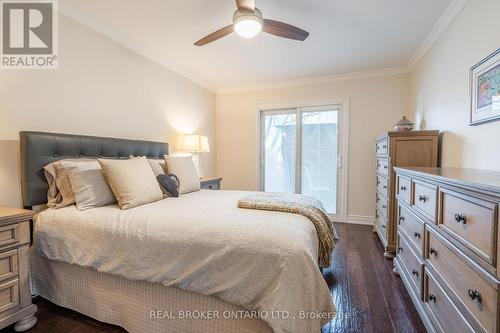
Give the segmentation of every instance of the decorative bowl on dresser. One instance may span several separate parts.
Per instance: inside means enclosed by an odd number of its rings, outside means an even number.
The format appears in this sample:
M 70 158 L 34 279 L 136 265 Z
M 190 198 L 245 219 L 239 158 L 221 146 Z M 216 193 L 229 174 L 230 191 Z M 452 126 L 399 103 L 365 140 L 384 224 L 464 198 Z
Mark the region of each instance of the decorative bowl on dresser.
M 32 211 L 20 209 L 0 207 L 0 329 L 15 323 L 14 329 L 18 332 L 27 330 L 35 325 L 37 321 L 35 315 L 37 307 L 31 303 L 31 296 L 29 282 L 29 269 L 28 252 L 30 244 L 30 221 L 34 214 Z
M 401 191 L 398 187 L 398 251 L 394 263 L 428 331 L 433 332 L 500 332 L 500 300 L 499 296 L 500 274 L 500 266 L 498 262 L 500 251 L 499 241 L 500 235 L 498 208 L 500 201 L 500 172 L 493 172 L 452 168 L 396 168 L 398 182 L 408 187 L 408 191 Z
M 374 228 L 384 246 L 385 250 L 384 256 L 387 258 L 393 258 L 396 250 L 396 238 L 397 224 L 396 217 L 397 213 L 396 196 L 396 180 L 393 167 L 434 167 L 438 166 L 438 141 L 439 131 L 410 131 L 404 132 L 390 131 L 379 135 L 376 140 L 377 173 L 376 178 L 376 218 Z M 401 183 L 400 186 L 406 190 L 409 195 L 409 183 Z
M 201 189 L 218 190 L 222 189 L 221 188 L 221 184 L 222 178 L 202 178 L 200 181 L 200 185 Z

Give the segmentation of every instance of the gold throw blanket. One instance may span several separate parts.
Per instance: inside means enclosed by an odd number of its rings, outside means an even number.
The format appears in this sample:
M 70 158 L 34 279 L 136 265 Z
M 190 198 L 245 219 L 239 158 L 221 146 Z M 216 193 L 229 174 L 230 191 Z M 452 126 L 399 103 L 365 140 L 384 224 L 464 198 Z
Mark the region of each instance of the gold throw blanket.
M 334 246 L 334 242 L 338 237 L 331 220 L 320 201 L 312 197 L 298 194 L 278 193 L 254 193 L 238 201 L 238 207 L 248 209 L 275 211 L 297 214 L 301 215 L 309 219 L 315 227 L 319 241 L 319 254 L 318 262 L 320 267 L 326 267 L 330 266 L 331 256 Z

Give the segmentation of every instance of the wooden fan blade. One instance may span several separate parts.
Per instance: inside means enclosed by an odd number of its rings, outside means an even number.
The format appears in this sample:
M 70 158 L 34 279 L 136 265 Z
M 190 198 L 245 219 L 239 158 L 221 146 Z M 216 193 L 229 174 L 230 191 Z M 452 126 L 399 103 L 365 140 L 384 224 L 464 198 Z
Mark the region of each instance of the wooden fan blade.
M 309 33 L 306 31 L 294 26 L 281 22 L 273 20 L 267 19 L 263 19 L 264 22 L 262 30 L 267 33 L 275 35 L 281 37 L 296 40 L 303 41 L 308 37 Z
M 206 36 L 194 43 L 194 45 L 198 46 L 202 46 L 204 45 L 212 42 L 228 35 L 234 31 L 233 25 L 231 24 L 216 31 Z
M 253 12 L 255 8 L 255 4 L 254 0 L 236 0 L 236 4 L 239 11 L 242 11 Z

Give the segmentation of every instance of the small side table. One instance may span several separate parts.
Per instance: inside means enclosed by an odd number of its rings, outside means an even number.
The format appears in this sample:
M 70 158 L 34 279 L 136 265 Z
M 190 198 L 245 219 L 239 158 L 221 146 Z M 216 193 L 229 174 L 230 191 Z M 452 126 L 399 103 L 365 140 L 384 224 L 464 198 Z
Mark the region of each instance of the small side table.
M 34 215 L 34 211 L 14 208 L 0 207 L 0 292 L 3 296 L 0 299 L 0 329 L 15 323 L 14 330 L 17 332 L 25 331 L 31 328 L 36 324 L 37 320 L 34 315 L 37 310 L 37 306 L 31 303 L 31 297 L 29 279 L 29 263 L 28 252 L 31 238 L 30 231 L 30 221 Z
M 200 185 L 201 189 L 218 190 L 222 189 L 221 188 L 221 184 L 222 178 L 202 178 L 200 181 Z

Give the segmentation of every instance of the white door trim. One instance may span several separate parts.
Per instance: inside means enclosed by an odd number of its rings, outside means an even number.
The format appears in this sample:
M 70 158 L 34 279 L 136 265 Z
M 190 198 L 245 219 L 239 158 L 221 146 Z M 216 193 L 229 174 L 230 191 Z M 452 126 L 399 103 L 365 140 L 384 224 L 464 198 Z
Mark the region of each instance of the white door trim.
M 269 113 L 271 111 L 275 110 L 279 113 L 286 113 L 286 111 L 278 111 L 285 109 L 294 109 L 299 112 L 303 108 L 314 106 L 335 105 L 341 105 L 342 109 L 339 113 L 339 149 L 338 153 L 341 159 L 341 166 L 338 170 L 338 180 L 340 184 L 338 188 L 340 192 L 338 198 L 339 212 L 333 217 L 336 222 L 347 222 L 348 218 L 348 205 L 349 161 L 349 126 L 350 101 L 349 97 L 338 98 L 316 101 L 306 101 L 298 103 L 287 103 L 263 104 L 257 106 L 257 157 L 257 181 L 260 190 L 264 190 L 263 181 L 261 173 L 261 169 L 263 165 L 262 150 L 263 141 L 261 136 L 262 116 L 263 112 Z

